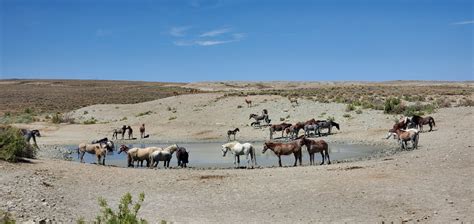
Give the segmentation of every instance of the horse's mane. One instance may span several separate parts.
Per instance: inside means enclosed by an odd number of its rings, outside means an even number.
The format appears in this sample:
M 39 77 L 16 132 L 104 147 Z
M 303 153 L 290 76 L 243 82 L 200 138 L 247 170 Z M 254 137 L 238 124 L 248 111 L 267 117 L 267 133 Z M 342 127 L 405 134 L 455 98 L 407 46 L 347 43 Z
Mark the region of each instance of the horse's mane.
M 228 148 L 232 148 L 237 144 L 240 142 L 234 141 L 232 142 L 226 143 L 221 146 Z
M 174 145 L 171 145 L 163 149 L 163 150 L 170 151 L 170 149 L 175 148 L 176 148 L 176 150 L 180 147 L 176 144 L 172 144 Z

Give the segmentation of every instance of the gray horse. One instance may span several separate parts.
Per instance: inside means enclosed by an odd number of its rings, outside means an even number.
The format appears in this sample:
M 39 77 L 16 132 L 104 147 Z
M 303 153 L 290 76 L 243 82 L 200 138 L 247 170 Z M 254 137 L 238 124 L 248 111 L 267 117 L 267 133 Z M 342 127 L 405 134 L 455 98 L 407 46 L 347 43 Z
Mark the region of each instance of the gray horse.
M 310 136 L 310 132 L 313 131 L 315 136 L 317 132 L 319 136 L 321 136 L 319 123 L 315 123 L 317 124 L 309 124 L 304 126 L 304 129 L 305 137 L 309 137 Z

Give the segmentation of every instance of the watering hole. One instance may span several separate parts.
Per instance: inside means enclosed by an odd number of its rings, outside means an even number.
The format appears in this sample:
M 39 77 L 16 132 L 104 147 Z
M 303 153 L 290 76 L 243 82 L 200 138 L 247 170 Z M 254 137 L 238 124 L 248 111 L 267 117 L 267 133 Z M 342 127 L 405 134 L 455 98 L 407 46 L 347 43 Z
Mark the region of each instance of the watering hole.
M 221 145 L 225 143 L 184 143 L 178 145 L 186 148 L 189 153 L 189 162 L 188 167 L 201 168 L 230 168 L 234 167 L 234 156 L 228 152 L 224 158 L 222 154 Z M 331 143 L 329 146 L 331 161 L 339 160 L 348 160 L 365 158 L 384 150 L 379 146 L 373 146 L 353 144 L 343 144 Z M 266 167 L 278 166 L 278 158 L 271 150 L 267 150 L 266 154 L 262 154 L 263 142 L 252 142 L 256 150 L 257 166 Z M 118 150 L 113 152 L 109 152 L 106 158 L 106 165 L 112 165 L 122 167 L 127 167 L 127 161 L 125 153 L 118 154 Z M 282 156 L 282 162 L 283 166 L 292 166 L 294 162 L 294 157 L 292 154 L 287 156 Z M 152 146 L 166 147 L 170 144 L 126 144 L 130 147 L 140 147 L 140 148 Z M 83 160 L 87 163 L 97 163 L 95 155 L 86 153 Z M 303 145 L 303 165 L 309 165 L 309 155 Z M 78 147 L 70 145 L 66 147 L 75 151 L 70 155 L 73 161 L 79 161 L 75 149 Z M 173 157 L 170 163 L 170 167 L 177 167 L 176 153 Z M 247 162 L 245 156 L 240 156 L 240 166 L 246 166 Z M 315 155 L 315 162 L 320 163 L 322 158 L 320 152 Z M 158 168 L 163 168 L 163 162 L 160 162 Z

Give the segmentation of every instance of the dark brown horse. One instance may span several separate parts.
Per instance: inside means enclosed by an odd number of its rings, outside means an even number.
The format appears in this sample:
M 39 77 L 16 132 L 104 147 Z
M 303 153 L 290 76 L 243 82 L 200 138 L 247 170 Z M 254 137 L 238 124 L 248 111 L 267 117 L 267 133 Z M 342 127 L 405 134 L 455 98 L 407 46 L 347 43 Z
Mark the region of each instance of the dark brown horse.
M 279 166 L 282 167 L 281 158 L 282 155 L 288 155 L 293 154 L 295 158 L 294 166 L 297 166 L 297 163 L 298 159 L 301 167 L 302 163 L 302 150 L 301 150 L 303 143 L 302 139 L 301 139 L 287 143 L 269 141 L 265 141 L 262 153 L 264 153 L 269 149 L 273 151 L 276 155 L 278 158 L 279 162 Z
M 245 98 L 245 101 L 248 107 L 250 108 L 252 105 L 252 100 Z
M 145 124 L 141 124 L 143 125 L 139 128 L 141 138 L 144 138 L 145 134 Z
M 293 139 L 297 138 L 298 135 L 300 130 L 305 128 L 304 127 L 305 123 L 303 122 L 297 122 L 297 123 L 292 125 L 286 129 L 287 136 L 288 134 L 292 140 Z
M 428 125 L 430 126 L 430 130 L 428 131 L 432 131 L 433 126 L 435 126 L 435 122 L 433 117 L 429 116 L 427 117 L 423 117 L 415 115 L 411 118 L 411 122 L 412 122 L 418 127 L 421 132 L 423 132 L 423 125 Z
M 273 139 L 273 133 L 277 131 L 281 131 L 282 133 L 282 137 L 283 139 L 284 131 L 284 130 L 291 126 L 291 124 L 287 123 L 280 123 L 282 124 L 277 124 L 271 125 L 269 131 L 270 129 L 270 139 Z
M 314 154 L 318 152 L 320 152 L 322 157 L 322 161 L 319 165 L 323 165 L 326 157 L 328 162 L 328 165 L 331 164 L 329 155 L 328 144 L 323 140 L 314 140 L 308 139 L 303 137 L 301 140 L 302 140 L 308 151 L 310 159 L 310 165 L 314 165 Z
M 236 133 L 240 131 L 239 128 L 235 128 L 234 130 L 228 130 L 227 134 L 228 138 L 228 142 L 229 141 L 231 140 L 230 136 L 233 135 L 234 137 L 234 141 L 236 138 Z

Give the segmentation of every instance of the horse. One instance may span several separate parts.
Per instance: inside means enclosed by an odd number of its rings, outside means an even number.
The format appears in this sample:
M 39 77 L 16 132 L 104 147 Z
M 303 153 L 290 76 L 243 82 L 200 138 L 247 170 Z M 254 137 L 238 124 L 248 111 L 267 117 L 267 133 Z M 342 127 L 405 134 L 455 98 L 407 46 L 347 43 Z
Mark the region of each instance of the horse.
M 236 133 L 240 131 L 239 128 L 235 128 L 234 130 L 228 130 L 227 133 L 228 141 L 230 141 L 230 136 L 233 135 L 234 137 L 234 141 L 236 137 Z
M 142 124 L 140 128 L 139 129 L 141 138 L 144 138 L 145 134 L 145 124 Z
M 302 139 L 299 139 L 294 141 L 286 143 L 276 142 L 270 141 L 266 141 L 263 148 L 262 153 L 263 154 L 269 149 L 273 151 L 276 155 L 278 158 L 279 162 L 279 166 L 282 167 L 281 158 L 282 155 L 289 155 L 293 153 L 293 154 L 295 158 L 294 166 L 298 165 L 297 164 L 298 159 L 301 167 L 302 163 L 302 154 L 301 150 L 303 143 Z
M 304 136 L 306 137 L 310 136 L 310 131 L 314 131 L 316 133 L 314 134 L 315 136 L 317 132 L 320 137 L 321 135 L 320 130 L 319 123 L 314 123 L 316 124 L 308 124 L 304 126 Z
M 241 144 L 241 143 L 234 141 L 235 142 L 230 142 L 222 145 L 222 153 L 224 158 L 229 150 L 233 155 L 234 153 L 234 164 L 235 168 L 241 167 L 240 166 L 240 157 L 241 155 L 245 155 L 247 160 L 247 168 L 249 167 L 250 163 L 252 168 L 257 165 L 256 158 L 255 149 L 252 144 L 248 143 Z M 249 158 L 249 154 L 250 156 L 252 158 Z
M 176 152 L 176 157 L 178 162 L 178 166 L 182 167 L 187 167 L 187 165 L 185 164 L 189 163 L 189 154 L 184 147 L 178 147 L 177 151 Z
M 410 120 L 419 128 L 422 133 L 423 131 L 423 125 L 429 125 L 430 127 L 429 133 L 430 132 L 431 132 L 433 127 L 435 124 L 434 118 L 430 116 L 426 117 L 422 117 L 417 115 L 414 115 Z
M 419 138 L 419 134 L 418 130 L 409 129 L 409 130 L 394 129 L 390 129 L 389 132 L 390 133 L 395 133 L 400 141 L 401 149 L 408 149 L 407 142 L 410 141 L 412 142 L 412 149 L 417 149 Z M 390 136 L 389 134 L 388 139 Z
M 291 126 L 291 124 L 287 123 L 280 123 L 282 124 L 277 124 L 271 125 L 269 129 L 270 133 L 270 139 L 273 139 L 273 133 L 279 131 L 283 132 L 282 133 L 282 137 L 283 139 L 284 131 L 284 130 Z
M 121 145 L 120 148 L 118 155 L 122 152 L 126 152 L 127 153 L 127 157 L 128 167 L 134 167 L 134 162 L 137 161 L 137 168 L 139 165 L 143 167 L 143 161 L 147 162 L 146 166 L 149 167 L 150 165 L 150 161 L 149 157 L 151 153 L 155 151 L 162 150 L 161 148 L 157 147 L 137 148 L 130 148 L 124 145 Z
M 295 97 L 288 97 L 288 98 L 290 102 L 290 104 L 294 105 L 292 104 L 295 103 L 296 103 L 297 107 L 299 104 L 298 103 L 298 99 Z
M 83 158 L 86 152 L 90 154 L 95 154 L 98 160 L 98 164 L 101 164 L 101 158 L 102 160 L 102 165 L 105 165 L 105 159 L 107 152 L 107 147 L 112 147 L 107 145 L 109 144 L 107 143 L 101 143 L 91 144 L 81 143 L 77 149 L 78 159 L 80 158 L 80 162 L 83 163 Z
M 323 165 L 325 161 L 325 157 L 327 158 L 328 164 L 328 165 L 331 164 L 329 155 L 328 144 L 323 140 L 314 140 L 308 139 L 303 137 L 302 139 L 303 143 L 306 147 L 309 154 L 310 160 L 310 165 L 314 165 L 314 154 L 318 152 L 320 152 L 322 157 L 322 161 L 319 165 Z
M 304 121 L 304 125 L 311 125 L 316 124 L 321 121 L 319 120 L 315 120 L 314 118 L 309 120 L 305 122 Z
M 179 148 L 177 144 L 173 144 L 164 149 L 160 150 L 157 150 L 153 152 L 149 155 L 150 164 L 151 164 L 150 168 L 155 167 L 157 167 L 159 163 L 159 161 L 164 161 L 164 166 L 165 168 L 169 168 L 170 161 L 174 152 L 178 150 L 178 148 Z
M 91 141 L 91 144 L 101 143 L 106 144 L 107 151 L 111 152 L 112 151 L 115 149 L 115 146 L 113 141 L 107 139 L 109 138 L 105 137 L 104 138 L 96 140 Z
M 305 123 L 301 122 L 297 122 L 296 124 L 292 125 L 286 129 L 286 130 L 287 135 L 289 135 L 291 139 L 295 139 L 299 134 L 299 131 L 304 128 Z
M 34 145 L 37 148 L 39 148 L 36 141 L 36 137 L 41 137 L 40 131 L 36 129 L 32 130 L 24 129 L 20 129 L 21 134 L 22 134 L 25 139 L 25 140 L 29 145 L 32 138 L 33 139 Z
M 128 133 L 128 139 L 132 139 L 133 137 L 133 128 L 132 130 L 131 126 L 129 126 L 127 127 Z
M 125 125 L 123 125 L 122 128 L 118 128 L 113 130 L 113 134 L 112 138 L 113 140 L 115 136 L 115 139 L 118 139 L 118 134 L 121 134 L 122 135 L 122 139 L 124 139 L 124 136 L 127 129 L 127 126 Z
M 252 105 L 252 100 L 247 99 L 246 97 L 245 100 L 245 101 L 249 109 Z
M 321 129 L 326 129 L 327 127 L 328 131 L 327 135 L 329 135 L 331 134 L 331 129 L 333 126 L 337 128 L 339 131 L 340 129 L 339 124 L 333 121 L 329 121 L 328 120 L 324 121 L 320 121 L 316 124 L 318 124 L 318 131 L 319 135 L 321 135 L 320 132 Z
M 249 119 L 253 119 L 252 118 L 256 120 L 254 121 L 260 123 L 261 120 L 263 120 L 268 124 L 272 121 L 268 118 L 268 114 L 256 115 L 258 114 L 250 114 Z

